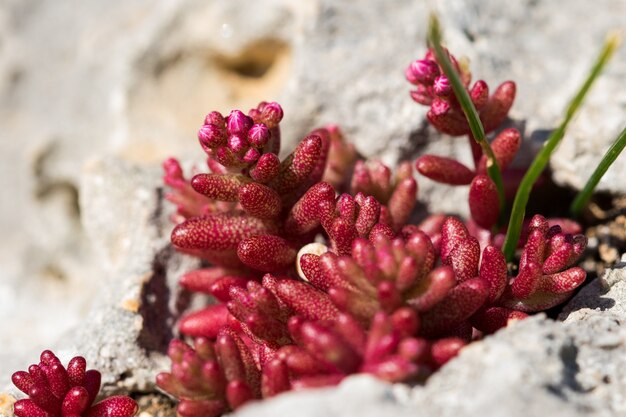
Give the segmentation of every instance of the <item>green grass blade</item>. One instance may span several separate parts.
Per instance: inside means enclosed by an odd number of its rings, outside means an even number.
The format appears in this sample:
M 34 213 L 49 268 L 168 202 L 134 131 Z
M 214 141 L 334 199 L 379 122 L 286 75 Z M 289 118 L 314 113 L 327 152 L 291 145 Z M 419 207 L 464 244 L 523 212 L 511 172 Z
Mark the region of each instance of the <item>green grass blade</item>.
M 626 127 L 619 135 L 604 156 L 600 163 L 590 177 L 584 188 L 579 192 L 570 207 L 570 212 L 573 217 L 578 217 L 584 207 L 585 207 L 598 183 L 626 146 Z
M 608 37 L 598 57 L 587 78 L 568 106 L 563 120 L 555 131 L 551 134 L 525 174 L 516 193 L 513 205 L 503 249 L 503 253 L 508 261 L 512 260 L 520 236 L 527 203 L 534 184 L 545 168 L 553 152 L 564 136 L 566 128 L 583 101 L 590 88 L 608 62 L 620 43 L 621 39 L 618 33 L 614 33 Z
M 428 44 L 433 50 L 438 61 L 450 83 L 456 97 L 459 102 L 468 122 L 470 129 L 475 140 L 481 147 L 484 153 L 487 157 L 487 172 L 489 176 L 494 182 L 497 188 L 501 215 L 505 215 L 506 205 L 502 176 L 493 152 L 485 136 L 484 128 L 480 119 L 477 111 L 467 91 L 448 56 L 441 44 L 442 37 L 440 24 L 436 15 L 431 14 L 429 22 L 428 37 Z

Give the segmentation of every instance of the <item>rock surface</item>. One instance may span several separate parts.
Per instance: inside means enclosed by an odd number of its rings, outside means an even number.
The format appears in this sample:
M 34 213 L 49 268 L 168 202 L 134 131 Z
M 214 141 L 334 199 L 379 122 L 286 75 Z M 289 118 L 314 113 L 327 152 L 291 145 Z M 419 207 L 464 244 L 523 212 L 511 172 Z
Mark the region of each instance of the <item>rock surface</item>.
M 144 169 L 122 161 L 110 158 L 90 161 L 84 169 L 81 187 L 81 207 L 84 229 L 98 255 L 102 271 L 97 275 L 89 277 L 92 286 L 87 293 L 73 293 L 64 295 L 88 298 L 89 309 L 82 315 L 76 329 L 64 335 L 58 333 L 56 342 L 49 346 L 65 364 L 74 354 L 84 356 L 89 367 L 101 370 L 104 393 L 153 390 L 155 374 L 160 370 L 167 369 L 169 364 L 164 354 L 172 335 L 173 323 L 190 301 L 176 289 L 178 277 L 185 271 L 198 267 L 198 260 L 177 254 L 169 243 L 169 231 L 168 208 L 163 205 L 160 171 L 156 169 Z M 26 346 L 8 363 L 0 363 L 1 387 L 7 386 L 12 372 L 38 361 L 40 350 L 38 346 Z M 69 304 L 71 300 L 62 299 Z
M 181 274 L 199 266 L 199 260 L 176 253 L 169 243 L 169 232 L 172 227 L 167 217 L 172 208 L 164 205 L 159 169 L 143 169 L 116 159 L 90 161 L 84 169 L 81 187 L 81 206 L 84 212 L 83 225 L 95 248 L 100 248 L 103 264 L 110 266 L 101 278 L 104 282 L 91 310 L 72 337 L 73 350 L 82 354 L 91 366 L 103 372 L 103 385 L 116 384 L 110 390 L 144 391 L 153 389 L 156 372 L 168 368 L 169 362 L 164 354 L 173 335 L 174 322 L 189 302 L 188 297 L 179 291 L 177 283 Z

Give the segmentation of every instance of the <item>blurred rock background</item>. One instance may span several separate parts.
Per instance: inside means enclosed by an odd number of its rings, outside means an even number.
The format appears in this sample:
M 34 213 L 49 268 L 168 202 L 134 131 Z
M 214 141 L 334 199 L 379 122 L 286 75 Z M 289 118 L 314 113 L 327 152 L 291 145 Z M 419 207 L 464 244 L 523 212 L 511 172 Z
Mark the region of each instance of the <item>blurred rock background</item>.
M 35 360 L 31 354 L 56 343 L 64 333 L 93 339 L 93 332 L 83 331 L 79 336 L 72 330 L 89 316 L 93 323 L 106 322 L 105 308 L 95 314 L 92 309 L 121 288 L 141 293 L 141 288 L 119 284 L 132 275 L 137 283 L 167 246 L 168 223 L 157 228 L 159 162 L 171 155 L 187 160 L 202 158 L 195 133 L 208 110 L 250 109 L 261 100 L 278 100 L 285 108 L 283 127 L 286 151 L 311 128 L 326 123 L 338 123 L 363 154 L 379 156 L 390 162 L 428 152 L 467 156 L 465 140 L 452 140 L 433 133 L 424 122 L 425 109 L 410 101 L 403 71 L 410 61 L 423 55 L 427 16 L 432 7 L 440 12 L 449 47 L 457 55 L 467 55 L 476 78 L 486 79 L 492 88 L 508 78 L 518 82 L 518 98 L 511 114 L 512 123 L 523 130 L 529 148 L 540 143 L 558 122 L 566 103 L 581 82 L 609 29 L 626 29 L 626 1 L 612 0 L 581 1 L 519 0 L 506 3 L 494 0 L 389 1 L 205 0 L 62 0 L 0 0 L 0 273 L 0 387 L 8 383 L 10 372 Z M 557 182 L 580 188 L 626 120 L 626 48 L 622 48 L 594 89 L 552 163 Z M 436 189 L 420 177 L 420 198 L 429 208 L 463 213 L 458 199 L 464 190 Z M 622 155 L 600 186 L 607 191 L 626 192 L 626 159 Z M 148 171 L 135 173 L 133 165 Z M 119 188 L 110 178 L 120 178 Z

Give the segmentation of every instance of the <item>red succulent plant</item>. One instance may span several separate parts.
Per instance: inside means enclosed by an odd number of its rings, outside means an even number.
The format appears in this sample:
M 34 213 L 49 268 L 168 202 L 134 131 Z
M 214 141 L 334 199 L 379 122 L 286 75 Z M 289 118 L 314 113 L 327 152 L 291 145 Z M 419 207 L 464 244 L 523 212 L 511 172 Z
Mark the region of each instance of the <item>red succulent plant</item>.
M 335 384 L 351 373 L 366 372 L 389 381 L 420 381 L 457 354 L 464 345 L 513 321 L 563 302 L 586 278 L 582 269 L 573 266 L 585 247 L 586 240 L 536 215 L 528 225 L 517 276 L 512 276 L 500 248 L 502 235 L 492 233 L 501 210 L 497 190 L 487 174 L 487 160 L 479 147 L 473 146 L 474 170 L 450 158 L 426 155 L 417 159 L 417 171 L 437 181 L 455 185 L 470 185 L 469 201 L 473 220 L 466 222 L 438 213 L 417 224 L 410 224 L 418 189 L 410 162 L 400 163 L 395 173 L 379 161 L 356 160 L 354 148 L 346 144 L 335 126 L 312 131 L 283 162 L 278 159 L 282 110 L 277 103 L 262 103 L 246 115 L 235 110 L 226 118 L 214 111 L 208 115 L 198 137 L 208 156 L 209 173 L 198 173 L 188 182 L 176 160 L 165 161 L 165 182 L 174 189 L 167 197 L 178 206 L 172 242 L 178 250 L 199 256 L 213 265 L 183 275 L 180 284 L 191 290 L 211 294 L 219 302 L 182 318 L 179 331 L 194 338 L 194 348 L 177 339 L 170 344 L 171 371 L 159 374 L 157 385 L 180 399 L 178 411 L 183 417 L 218 416 L 252 399 L 268 397 L 287 390 Z M 418 88 L 411 93 L 416 102 L 431 106 L 427 119 L 440 131 L 454 135 L 470 134 L 468 124 L 445 76 L 429 50 L 425 59 L 413 62 L 405 75 Z M 486 83 L 478 80 L 469 92 L 487 132 L 496 129 L 506 117 L 515 97 L 515 84 L 506 81 L 490 97 Z M 518 151 L 521 138 L 517 129 L 500 131 L 491 145 L 499 168 L 506 169 Z M 470 86 L 470 73 L 451 56 L 465 86 Z
M 473 169 L 454 159 L 432 155 L 421 155 L 415 163 L 418 172 L 435 181 L 451 185 L 469 185 L 470 220 L 466 221 L 440 213 L 430 215 L 419 224 L 411 224 L 418 190 L 411 162 L 400 162 L 395 172 L 378 160 L 360 160 L 353 145 L 346 142 L 337 126 L 331 125 L 310 132 L 284 160 L 279 158 L 283 112 L 280 104 L 263 102 L 248 112 L 208 113 L 197 137 L 206 155 L 208 172 L 195 172 L 189 180 L 177 159 L 164 161 L 164 182 L 171 190 L 164 196 L 177 207 L 171 239 L 176 250 L 199 257 L 209 265 L 181 276 L 180 284 L 188 290 L 210 294 L 218 302 L 184 316 L 179 323 L 180 334 L 193 340 L 193 347 L 180 339 L 171 340 L 168 351 L 172 369 L 157 376 L 157 386 L 179 399 L 177 411 L 183 417 L 217 417 L 255 399 L 267 398 L 288 390 L 332 385 L 355 373 L 368 373 L 389 382 L 421 382 L 456 355 L 467 344 L 538 311 L 551 308 L 567 300 L 586 278 L 584 270 L 575 265 L 587 245 L 579 225 L 567 219 L 550 219 L 535 215 L 515 239 L 505 245 L 509 259 L 518 248 L 519 264 L 508 263 L 501 250 L 503 236 L 497 223 L 505 207 L 500 178 L 498 170 L 507 169 L 520 149 L 521 135 L 516 129 L 502 129 L 488 146 L 481 129 L 470 130 L 468 119 L 487 133 L 495 131 L 505 120 L 515 98 L 515 84 L 507 80 L 492 93 L 481 79 L 470 87 L 471 75 L 466 65 L 439 48 L 436 18 L 430 37 L 441 63 L 430 49 L 423 59 L 412 62 L 404 74 L 415 87 L 410 97 L 429 108 L 427 118 L 438 131 L 454 136 L 468 135 L 474 163 Z M 17 401 L 13 407 L 17 417 L 132 417 L 137 411 L 137 404 L 127 396 L 112 396 L 94 404 L 100 385 L 100 372 L 86 369 L 86 359 L 75 356 L 65 368 L 51 351 L 45 350 L 39 364 L 13 374 L 13 383 L 30 398 Z M 517 177 L 504 174 L 504 188 L 515 189 Z
M 471 133 L 467 120 L 453 92 L 449 81 L 443 72 L 432 50 L 428 50 L 423 59 L 413 61 L 405 71 L 406 79 L 416 87 L 411 93 L 413 100 L 420 104 L 431 107 L 426 115 L 430 123 L 439 131 L 454 136 L 459 136 Z M 465 63 L 460 63 L 454 56 L 447 54 L 466 88 L 474 105 L 478 111 L 485 130 L 488 134 L 500 125 L 506 118 L 515 98 L 516 90 L 515 82 L 507 81 L 498 86 L 493 94 L 489 95 L 489 87 L 485 81 L 479 79 L 470 89 L 471 74 Z
M 85 358 L 79 356 L 72 358 L 65 368 L 60 361 L 50 350 L 41 352 L 40 363 L 31 365 L 28 370 L 15 372 L 12 376 L 12 380 L 15 386 L 30 398 L 18 400 L 14 405 L 14 412 L 17 417 L 131 417 L 136 414 L 138 407 L 134 400 L 126 396 L 112 396 L 104 399 L 94 404 L 100 388 L 101 376 L 97 370 L 87 370 Z
M 441 132 L 454 136 L 468 135 L 475 167 L 471 169 L 464 164 L 452 158 L 433 155 L 421 155 L 416 162 L 416 169 L 423 175 L 437 182 L 452 185 L 470 185 L 469 206 L 472 219 L 482 228 L 491 229 L 496 223 L 500 214 L 498 191 L 495 184 L 487 174 L 487 158 L 482 149 L 475 141 L 463 111 L 451 88 L 450 83 L 436 59 L 433 51 L 429 50 L 424 59 L 413 61 L 405 71 L 406 79 L 417 87 L 410 94 L 416 102 L 431 107 L 426 116 L 433 126 Z M 499 127 L 506 118 L 515 98 L 515 84 L 510 81 L 501 84 L 490 97 L 488 85 L 480 79 L 468 90 L 469 96 L 477 111 L 486 133 L 490 132 Z M 505 170 L 513 160 L 521 144 L 520 132 L 513 128 L 508 128 L 499 133 L 491 143 L 496 162 L 500 170 Z M 466 65 L 461 65 L 453 56 L 448 54 L 453 66 L 466 88 L 470 85 L 471 75 Z M 514 193 L 520 178 L 517 171 L 504 171 L 504 186 L 510 196 Z

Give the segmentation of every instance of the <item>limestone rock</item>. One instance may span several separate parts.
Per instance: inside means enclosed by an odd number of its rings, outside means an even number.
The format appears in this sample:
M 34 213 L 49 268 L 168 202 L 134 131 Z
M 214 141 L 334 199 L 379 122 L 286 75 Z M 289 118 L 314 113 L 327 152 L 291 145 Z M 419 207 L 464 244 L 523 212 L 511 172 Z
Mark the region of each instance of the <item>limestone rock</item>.
M 168 362 L 164 355 L 174 330 L 174 322 L 189 302 L 176 286 L 181 273 L 198 267 L 199 260 L 176 253 L 169 243 L 169 232 L 172 227 L 166 216 L 172 209 L 164 205 L 159 170 L 141 168 L 115 159 L 93 160 L 84 168 L 84 179 L 81 185 L 81 205 L 84 211 L 83 220 L 85 230 L 102 255 L 103 264 L 108 266 L 102 277 L 101 287 L 90 313 L 84 319 L 73 336 L 72 350 L 85 356 L 89 365 L 103 373 L 103 385 L 115 384 L 110 390 L 143 391 L 153 389 L 156 372 L 168 368 Z
M 182 310 L 189 305 L 188 297 L 178 291 L 177 281 L 181 274 L 198 266 L 197 259 L 177 254 L 169 243 L 170 224 L 167 216 L 171 209 L 164 207 L 159 169 L 141 168 L 113 158 L 92 161 L 84 168 L 81 189 L 81 212 L 85 231 L 99 257 L 100 273 L 89 277 L 90 288 L 59 296 L 59 301 L 69 304 L 78 302 L 70 297 L 78 297 L 80 302 L 89 304 L 86 311 L 78 314 L 76 326 L 64 333 L 57 333 L 55 342 L 48 345 L 66 364 L 73 355 L 85 356 L 88 367 L 102 371 L 103 392 L 130 391 L 148 391 L 154 389 L 154 376 L 160 370 L 167 369 L 169 364 L 164 354 L 173 335 L 174 322 Z M 3 379 L 1 387 L 8 385 L 11 373 L 39 360 L 40 347 L 26 345 L 12 362 L 0 364 Z
M 393 386 L 368 375 L 357 375 L 345 379 L 337 388 L 328 388 L 296 392 L 279 395 L 269 400 L 244 406 L 232 415 L 239 417 L 260 417 L 282 415 L 288 415 L 296 417 L 315 417 L 319 416 L 338 417 L 348 417 L 352 416 L 369 417 L 383 416 L 398 417 L 421 416 L 418 410 L 411 407 L 408 403 L 408 396 L 399 396 L 394 390 Z

